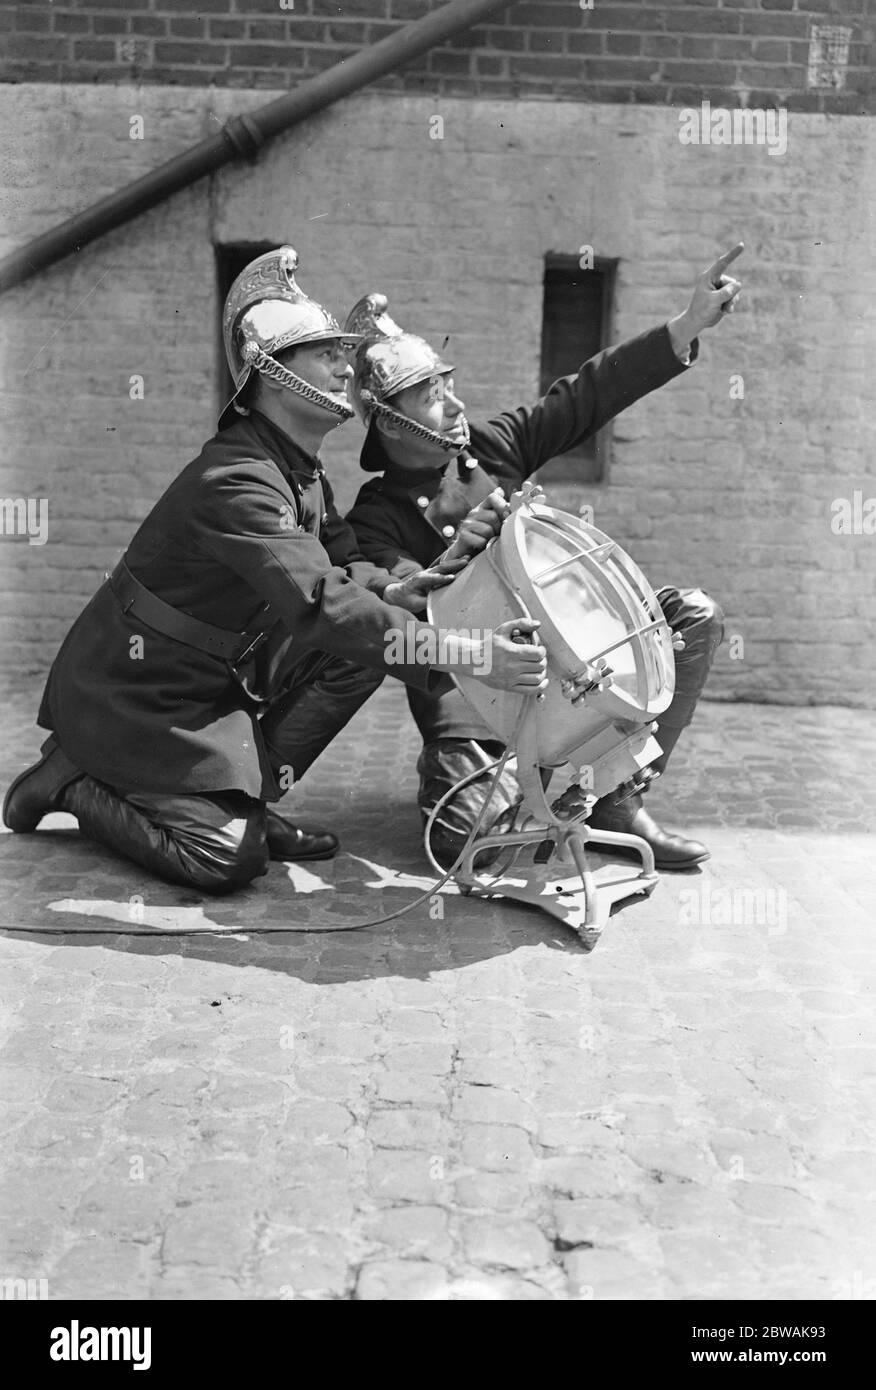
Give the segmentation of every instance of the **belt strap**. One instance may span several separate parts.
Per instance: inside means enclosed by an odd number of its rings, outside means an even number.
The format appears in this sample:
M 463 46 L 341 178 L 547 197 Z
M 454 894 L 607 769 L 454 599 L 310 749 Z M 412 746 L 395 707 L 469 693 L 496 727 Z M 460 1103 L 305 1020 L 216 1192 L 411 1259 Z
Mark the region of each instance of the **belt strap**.
M 123 558 L 108 579 L 110 586 L 126 615 L 132 615 L 157 632 L 209 655 L 227 660 L 236 666 L 253 655 L 267 638 L 268 632 L 278 619 L 273 617 L 264 629 L 254 632 L 234 632 L 218 627 L 186 614 L 166 603 L 144 586 L 130 571 Z

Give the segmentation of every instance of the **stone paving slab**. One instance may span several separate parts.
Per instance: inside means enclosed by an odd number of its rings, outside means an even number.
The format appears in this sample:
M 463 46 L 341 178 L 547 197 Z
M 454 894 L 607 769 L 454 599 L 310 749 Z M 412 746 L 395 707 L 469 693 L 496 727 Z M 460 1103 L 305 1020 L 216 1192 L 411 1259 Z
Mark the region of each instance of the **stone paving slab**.
M 330 864 L 280 866 L 235 899 L 211 900 L 161 884 L 79 836 L 71 817 L 53 816 L 36 836 L 0 836 L 5 924 L 34 927 L 35 934 L 3 933 L 1 1087 L 9 1136 L 0 1155 L 0 1275 L 48 1278 L 51 1298 L 460 1299 L 872 1298 L 875 1294 L 873 1149 L 876 1138 L 874 987 L 876 719 L 865 711 L 705 704 L 650 803 L 659 817 L 708 841 L 714 855 L 701 872 L 663 876 L 653 896 L 617 912 L 591 955 L 560 923 L 519 904 L 478 901 L 449 892 L 398 921 L 359 934 L 252 933 L 253 927 L 340 925 L 396 909 L 430 886 L 413 805 L 416 739 L 400 687 L 388 681 L 288 803 L 288 810 L 325 821 L 341 834 L 344 852 Z M 4 784 L 36 753 L 36 689 L 11 691 L 5 703 Z M 201 925 L 200 935 L 166 936 L 169 927 Z

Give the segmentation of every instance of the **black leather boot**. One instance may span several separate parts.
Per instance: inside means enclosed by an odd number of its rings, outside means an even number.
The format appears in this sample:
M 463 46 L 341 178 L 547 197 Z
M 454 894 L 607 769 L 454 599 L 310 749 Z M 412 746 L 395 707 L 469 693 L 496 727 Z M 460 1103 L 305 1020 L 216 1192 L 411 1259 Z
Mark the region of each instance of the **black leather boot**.
M 447 870 L 455 863 L 466 843 L 467 835 L 453 830 L 436 821 L 430 833 L 429 843 L 431 851 L 436 861 L 443 870 Z M 492 866 L 503 852 L 501 848 L 497 847 L 481 851 L 474 856 L 473 867 L 474 871 L 482 871 Z M 481 835 L 498 833 L 509 824 L 507 813 L 490 825 L 487 830 L 482 830 Z
M 89 776 L 82 776 L 63 793 L 63 809 L 76 816 L 82 835 L 127 858 L 162 879 L 201 892 L 222 895 L 237 891 L 268 871 L 263 804 L 238 794 L 217 794 L 219 814 L 212 819 L 208 812 L 202 821 L 192 806 L 199 798 L 183 796 L 177 807 L 172 796 L 156 799 L 164 804 L 149 811 L 127 799 L 125 795 Z M 246 821 L 237 841 L 222 832 L 222 823 L 226 818 Z
M 55 740 L 51 737 L 43 746 L 41 760 L 23 772 L 13 781 L 5 797 L 3 808 L 3 819 L 8 828 L 17 833 L 28 833 L 36 830 L 42 818 L 51 811 L 63 809 L 60 803 L 64 788 L 84 775 L 64 754 Z
M 321 860 L 333 858 L 339 849 L 339 839 L 325 829 L 310 826 L 296 825 L 271 810 L 266 811 L 266 836 L 270 859 L 282 861 Z
M 604 830 L 637 835 L 649 844 L 654 854 L 655 867 L 662 870 L 681 870 L 691 868 L 709 858 L 709 850 L 701 843 L 666 831 L 655 821 L 644 807 L 642 797 L 636 794 L 623 798 L 616 792 L 597 802 L 587 823 L 594 830 Z M 631 847 L 605 846 L 606 853 L 623 857 L 636 857 Z

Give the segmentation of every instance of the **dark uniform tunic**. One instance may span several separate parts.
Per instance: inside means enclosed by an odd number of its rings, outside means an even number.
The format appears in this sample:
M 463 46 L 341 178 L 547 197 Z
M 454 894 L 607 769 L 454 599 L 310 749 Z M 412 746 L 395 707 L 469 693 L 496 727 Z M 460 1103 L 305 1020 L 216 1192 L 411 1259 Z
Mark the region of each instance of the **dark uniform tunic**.
M 451 688 L 449 679 L 423 665 L 385 665 L 386 631 L 416 621 L 408 611 L 383 602 L 380 595 L 391 578 L 384 569 L 362 558 L 352 530 L 337 511 L 320 465 L 266 418 L 254 413 L 215 435 L 165 492 L 134 536 L 125 559 L 142 584 L 172 607 L 223 629 L 241 632 L 273 613 L 279 621 L 257 656 L 235 671 L 229 663 L 153 630 L 124 611 L 109 584 L 104 584 L 73 625 L 51 669 L 38 718 L 41 727 L 54 731 L 66 756 L 93 778 L 130 792 L 202 794 L 221 789 L 242 792 L 253 799 L 276 800 L 283 794 L 260 732 L 259 714 L 283 688 L 284 674 L 307 654 L 327 653 L 430 690 Z

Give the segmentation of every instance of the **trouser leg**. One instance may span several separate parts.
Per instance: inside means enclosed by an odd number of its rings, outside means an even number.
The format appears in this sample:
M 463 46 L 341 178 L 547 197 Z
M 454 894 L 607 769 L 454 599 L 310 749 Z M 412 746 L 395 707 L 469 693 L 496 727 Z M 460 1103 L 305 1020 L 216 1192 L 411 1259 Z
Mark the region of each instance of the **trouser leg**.
M 424 826 L 441 797 L 467 775 L 487 767 L 501 757 L 504 750 L 502 742 L 467 739 L 439 739 L 425 743 L 416 766 L 419 776 L 418 804 Z M 482 775 L 450 799 L 436 817 L 430 836 L 430 846 L 437 862 L 446 868 L 456 859 L 480 814 L 495 774 L 493 770 Z M 523 795 L 515 773 L 506 764 L 490 802 L 478 835 L 507 830 L 513 825 Z M 487 850 L 476 856 L 475 867 L 484 868 L 497 857 L 498 850 Z
M 229 893 L 268 871 L 268 856 L 265 841 L 265 805 L 237 791 L 217 792 L 206 795 L 171 795 L 123 793 L 86 775 L 65 788 L 58 807 L 76 816 L 82 833 L 137 863 L 164 880 L 214 894 Z
M 723 615 L 718 605 L 700 590 L 680 590 L 667 586 L 659 591 L 658 598 L 672 631 L 684 637 L 685 648 L 675 654 L 676 680 L 674 697 L 667 711 L 658 721 L 657 738 L 663 752 L 653 765 L 655 771 L 663 773 L 682 730 L 691 722 L 698 700 L 706 681 L 715 651 L 723 636 Z M 627 795 L 628 788 L 622 787 L 598 801 L 589 818 L 591 829 L 638 835 L 651 846 L 658 869 L 688 869 L 708 858 L 708 851 L 702 843 L 666 831 L 649 815 L 640 795 Z M 630 852 L 613 846 L 610 853 L 622 856 Z
M 658 598 L 672 631 L 681 635 L 685 643 L 684 649 L 675 653 L 676 680 L 674 697 L 666 713 L 659 718 L 657 737 L 663 752 L 653 765 L 655 771 L 663 773 L 682 730 L 690 723 L 710 670 L 715 652 L 723 637 L 723 613 L 719 605 L 700 589 L 682 590 L 666 586 L 658 592 Z
M 382 682 L 383 674 L 321 652 L 310 652 L 294 664 L 284 679 L 285 689 L 260 718 L 260 728 L 274 772 L 283 787 L 296 783 Z M 283 777 L 283 769 L 291 771 L 293 777 Z

